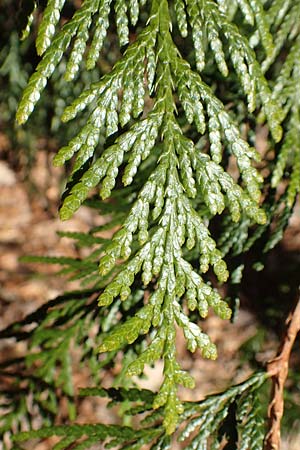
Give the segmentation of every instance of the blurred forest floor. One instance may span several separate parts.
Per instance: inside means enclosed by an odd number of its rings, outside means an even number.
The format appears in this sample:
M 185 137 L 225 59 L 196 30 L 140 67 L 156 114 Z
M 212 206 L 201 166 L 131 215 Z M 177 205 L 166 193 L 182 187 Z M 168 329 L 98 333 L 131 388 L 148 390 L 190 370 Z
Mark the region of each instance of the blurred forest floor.
M 24 264 L 18 260 L 23 255 L 68 256 L 79 257 L 84 255 L 84 249 L 76 247 L 70 239 L 58 237 L 57 231 L 87 231 L 93 226 L 100 225 L 104 220 L 95 212 L 83 206 L 69 222 L 60 222 L 57 212 L 64 176 L 63 170 L 51 167 L 52 154 L 43 149 L 43 142 L 40 143 L 40 150 L 36 152 L 34 164 L 30 169 L 30 178 L 26 176 L 26 168 L 22 167 L 14 168 L 9 155 L 12 150 L 6 136 L 0 133 L 0 193 L 0 329 L 34 311 L 38 306 L 67 290 L 79 288 L 78 282 L 68 282 L 63 278 L 54 275 L 58 267 L 39 264 Z M 226 387 L 230 383 L 243 381 L 252 370 L 246 356 L 242 355 L 240 348 L 254 342 L 254 347 L 258 348 L 257 360 L 264 363 L 275 355 L 278 344 L 278 333 L 273 329 L 266 332 L 251 310 L 242 307 L 234 324 L 223 321 L 212 315 L 208 319 L 203 326 L 218 346 L 219 356 L 218 361 L 205 361 L 186 352 L 183 339 L 178 338 L 178 351 L 184 367 L 196 378 L 196 390 L 182 392 L 182 397 L 189 400 L 200 399 L 205 394 L 218 391 Z M 283 258 L 290 254 L 293 261 L 293 286 L 299 281 L 299 270 L 295 272 L 295 260 L 300 262 L 300 211 L 297 207 L 280 248 L 273 252 L 268 260 L 270 264 L 266 271 L 264 287 L 261 291 L 255 280 L 255 273 L 251 286 L 246 287 L 242 299 L 244 304 L 249 305 L 252 299 L 246 296 L 275 296 L 274 287 L 278 285 L 278 272 L 285 265 Z M 95 404 L 84 404 L 78 420 L 84 422 L 91 420 L 108 420 L 107 411 Z M 154 369 L 149 369 L 149 378 L 142 381 L 139 385 L 153 389 L 159 386 L 162 368 L 157 364 Z M 297 437 L 299 429 L 298 422 L 298 430 L 292 431 L 285 436 L 282 450 L 300 450 L 300 441 Z M 0 361 L 6 358 L 8 351 L 16 357 L 25 351 L 23 342 L 10 347 L 0 346 Z M 280 294 L 289 298 L 293 293 L 287 274 L 279 288 Z M 82 386 L 86 375 L 76 367 L 76 382 Z M 104 385 L 111 383 L 113 374 L 109 374 L 104 381 Z M 109 414 L 112 421 L 118 420 L 112 410 Z M 260 343 L 259 332 L 264 338 L 264 344 Z M 49 448 L 44 446 L 37 446 L 37 450 Z M 280 316 L 283 324 L 285 316 Z M 255 338 L 259 340 L 258 345 Z

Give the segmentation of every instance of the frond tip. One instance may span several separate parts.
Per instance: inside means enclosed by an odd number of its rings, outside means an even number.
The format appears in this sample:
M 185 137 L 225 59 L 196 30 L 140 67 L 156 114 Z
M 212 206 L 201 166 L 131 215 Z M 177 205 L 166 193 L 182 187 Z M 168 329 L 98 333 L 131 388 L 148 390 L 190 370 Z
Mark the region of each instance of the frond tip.
M 99 79 L 86 85 L 65 108 L 61 120 L 70 123 L 74 136 L 60 148 L 54 159 L 54 165 L 63 166 L 69 160 L 72 167 L 60 211 L 61 220 L 67 220 L 84 204 L 95 205 L 101 214 L 110 215 L 111 221 L 107 229 L 101 226 L 89 233 L 60 233 L 74 239 L 79 246 L 94 247 L 90 255 L 82 260 L 62 257 L 43 259 L 51 263 L 59 263 L 64 267 L 61 272 L 94 287 L 93 298 L 86 310 L 74 300 L 63 311 L 63 328 L 57 310 L 48 312 L 49 322 L 44 317 L 32 334 L 32 343 L 39 349 L 28 356 L 28 363 L 43 362 L 36 370 L 38 376 L 62 391 L 67 396 L 73 396 L 71 377 L 70 343 L 82 337 L 91 323 L 97 322 L 97 333 L 83 339 L 93 373 L 98 372 L 97 351 L 110 367 L 118 350 L 124 353 L 126 361 L 120 376 L 140 376 L 147 365 L 163 361 L 163 381 L 157 393 L 152 395 L 143 412 L 153 410 L 144 420 L 158 422 L 159 426 L 134 430 L 130 427 L 96 426 L 72 426 L 67 436 L 63 426 L 18 435 L 17 440 L 58 434 L 62 439 L 56 448 L 87 448 L 109 439 L 108 445 L 138 450 L 147 443 L 154 449 L 170 449 L 170 436 L 185 419 L 181 440 L 190 439 L 187 449 L 218 448 L 229 417 L 235 416 L 236 435 L 243 450 L 251 443 L 256 450 L 261 444 L 261 432 L 254 433 L 259 414 L 258 391 L 265 378 L 258 375 L 224 393 L 191 405 L 179 399 L 178 386 L 193 388 L 195 380 L 181 367 L 176 354 L 176 334 L 179 329 L 184 337 L 187 349 L 211 360 L 217 359 L 217 348 L 200 323 L 211 311 L 224 320 L 230 320 L 232 312 L 228 302 L 221 297 L 217 285 L 231 279 L 225 256 L 230 252 L 235 256 L 249 250 L 272 224 L 272 219 L 285 202 L 278 219 L 280 224 L 264 249 L 270 248 L 281 237 L 300 186 L 299 128 L 300 124 L 299 99 L 295 99 L 295 90 L 299 83 L 299 29 L 285 6 L 286 15 L 281 12 L 282 0 L 276 0 L 268 10 L 269 2 L 258 0 L 154 0 L 148 4 L 146 0 L 85 0 L 75 3 L 68 20 L 63 16 L 65 0 L 49 0 L 39 25 L 36 46 L 41 59 L 24 92 L 17 113 L 18 123 L 26 123 L 54 71 L 65 64 L 64 79 L 70 82 L 94 68 Z M 257 113 L 269 126 L 271 143 L 278 152 L 270 183 L 265 181 L 259 162 L 263 156 L 253 147 L 253 132 L 241 126 L 244 122 L 253 125 Z M 107 55 L 108 47 L 105 43 L 109 29 L 109 36 L 115 33 L 120 49 L 110 57 L 108 65 L 98 64 L 100 54 Z M 287 39 L 289 43 L 286 56 L 276 65 L 277 81 L 269 84 L 264 74 L 272 65 Z M 289 180 L 288 186 L 280 201 L 269 208 L 270 190 L 276 188 L 283 178 Z M 224 216 L 222 236 L 218 239 L 218 214 Z M 232 277 L 241 280 L 244 264 L 240 263 Z M 297 2 L 290 9 L 297 18 L 300 12 Z M 109 228 L 111 232 L 109 240 L 101 235 Z M 277 144 L 285 131 L 281 147 Z

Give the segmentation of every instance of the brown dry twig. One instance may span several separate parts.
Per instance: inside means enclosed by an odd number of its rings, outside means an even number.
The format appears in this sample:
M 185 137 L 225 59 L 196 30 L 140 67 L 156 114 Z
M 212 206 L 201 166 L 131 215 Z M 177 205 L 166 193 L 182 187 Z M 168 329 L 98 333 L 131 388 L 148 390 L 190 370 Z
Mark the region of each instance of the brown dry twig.
M 266 435 L 264 443 L 264 450 L 279 450 L 280 446 L 280 428 L 284 407 L 284 400 L 283 396 L 284 392 L 284 385 L 288 374 L 289 360 L 293 345 L 300 329 L 300 296 L 296 306 L 294 309 L 289 315 L 286 322 L 286 331 L 281 344 L 280 348 L 276 357 L 267 364 L 267 372 L 270 377 L 272 377 L 272 385 L 271 400 L 268 411 L 269 423 L 269 430 Z

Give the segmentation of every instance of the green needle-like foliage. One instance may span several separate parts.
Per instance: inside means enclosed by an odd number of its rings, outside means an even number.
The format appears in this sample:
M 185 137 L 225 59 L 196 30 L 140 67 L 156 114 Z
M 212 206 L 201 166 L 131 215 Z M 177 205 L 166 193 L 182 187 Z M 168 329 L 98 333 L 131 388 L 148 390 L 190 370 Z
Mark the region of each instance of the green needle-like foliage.
M 226 436 L 231 445 L 239 445 L 239 449 L 247 450 L 251 444 L 251 449 L 261 449 L 264 435 L 264 429 L 259 419 L 262 412 L 259 403 L 260 391 L 266 380 L 266 375 L 262 373 L 257 373 L 244 382 L 216 395 L 210 396 L 200 402 L 184 402 L 181 411 L 181 431 L 178 437 L 178 441 L 188 443 L 184 448 L 191 450 L 208 448 L 208 441 L 212 442 L 210 448 L 219 450 L 222 439 Z M 153 400 L 153 393 L 147 390 L 129 389 L 106 389 L 88 388 L 81 390 L 80 396 L 98 396 L 110 399 L 110 406 L 122 403 L 125 399 L 129 404 L 127 415 L 137 416 L 142 413 L 146 416 L 142 421 L 139 429 L 124 426 L 96 424 L 92 425 L 78 425 L 45 427 L 39 430 L 20 433 L 14 439 L 17 443 L 34 438 L 44 438 L 56 436 L 61 439 L 54 449 L 68 449 L 70 445 L 77 449 L 89 449 L 95 443 L 106 442 L 105 448 L 138 449 L 147 444 L 147 448 L 167 450 L 172 448 L 172 443 L 162 424 L 163 414 L 162 408 L 154 412 L 150 407 Z M 232 427 L 232 418 L 235 423 Z
M 272 176 L 272 186 L 276 187 L 283 176 L 286 168 L 289 168 L 289 173 L 290 181 L 287 190 L 287 204 L 291 209 L 295 201 L 296 196 L 300 189 L 300 163 L 299 140 L 300 118 L 300 101 L 297 95 L 295 99 L 296 86 L 300 86 L 300 65 L 299 61 L 300 43 L 300 34 L 294 42 L 276 81 L 273 97 L 279 99 L 284 109 L 286 128 L 286 133 L 280 151 L 275 169 Z M 300 17 L 300 8 L 298 4 L 298 17 Z
M 144 408 L 139 404 L 133 411 L 150 412 L 140 429 L 99 424 L 49 427 L 16 435 L 15 442 L 58 435 L 62 438 L 54 449 L 84 449 L 105 441 L 109 448 L 140 449 L 146 443 L 153 449 L 171 449 L 170 435 L 185 421 L 179 440 L 189 440 L 186 449 L 219 449 L 223 439 L 243 450 L 262 448 L 263 428 L 259 410 L 258 390 L 265 380 L 265 374 L 256 374 L 244 383 L 199 403 L 189 404 L 179 399 L 178 386 L 193 388 L 194 380 L 181 366 L 176 353 L 176 333 L 181 329 L 189 352 L 199 350 L 203 358 L 217 359 L 217 348 L 199 324 L 212 311 L 226 321 L 233 312 L 217 290 L 217 283 L 227 282 L 230 274 L 225 261 L 226 255 L 237 256 L 246 252 L 278 222 L 263 250 L 270 250 L 281 237 L 300 189 L 300 154 L 299 149 L 300 103 L 295 93 L 300 85 L 300 1 L 216 0 L 85 0 L 77 2 L 69 19 L 62 20 L 65 0 L 48 0 L 38 27 L 36 49 L 41 58 L 23 93 L 17 113 L 18 124 L 26 123 L 51 77 L 63 72 L 65 81 L 74 83 L 84 71 L 93 69 L 99 76 L 89 82 L 64 110 L 61 120 L 70 123 L 74 131 L 73 136 L 55 155 L 54 164 L 60 166 L 71 160 L 72 168 L 60 211 L 61 220 L 67 220 L 85 203 L 110 216 L 110 223 L 86 233 L 62 233 L 83 246 L 92 247 L 90 255 L 82 260 L 62 257 L 33 258 L 29 260 L 62 264 L 64 273 L 92 288 L 89 293 L 63 296 L 51 309 L 46 307 L 37 314 L 35 326 L 28 334 L 20 332 L 26 321 L 1 332 L 3 337 L 19 336 L 28 339 L 32 349 L 26 357 L 27 367 L 36 367 L 34 375 L 69 398 L 73 396 L 71 348 L 75 345 L 82 350 L 82 361 L 88 362 L 95 380 L 99 381 L 98 370 L 111 364 L 120 350 L 125 360 L 119 379 L 121 385 L 126 377 L 140 376 L 147 365 L 163 360 L 163 381 L 157 394 L 148 395 Z M 254 122 L 258 117 L 270 130 L 269 145 L 278 151 L 272 174 L 265 180 L 260 170 L 261 154 L 253 147 L 253 130 L 245 133 L 241 124 L 249 118 Z M 104 74 L 98 71 L 101 52 L 114 31 L 120 44 L 120 56 Z M 144 401 L 144 392 L 127 390 L 119 402 Z M 285 195 L 275 197 L 274 192 L 283 178 L 288 180 Z M 240 281 L 244 265 L 239 263 L 232 275 L 233 284 Z M 221 235 L 212 234 L 212 224 L 222 215 Z M 110 240 L 101 236 L 107 229 L 115 230 Z M 98 190 L 101 200 L 90 197 Z M 231 96 L 237 100 L 233 107 L 229 104 Z M 94 324 L 98 335 L 89 333 Z M 10 428 L 9 416 L 4 427 Z M 31 9 L 38 9 L 34 1 Z M 26 34 L 32 21 L 31 14 Z

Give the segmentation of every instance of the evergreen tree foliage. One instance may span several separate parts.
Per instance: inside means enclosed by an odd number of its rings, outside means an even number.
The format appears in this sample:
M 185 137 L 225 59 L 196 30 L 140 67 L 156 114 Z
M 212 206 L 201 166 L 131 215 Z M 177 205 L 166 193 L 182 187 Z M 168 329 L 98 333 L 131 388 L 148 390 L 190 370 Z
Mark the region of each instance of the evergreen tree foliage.
M 101 442 L 108 448 L 141 449 L 145 445 L 156 450 L 172 448 L 172 436 L 175 431 L 186 449 L 220 449 L 226 440 L 228 448 L 262 450 L 265 423 L 258 396 L 268 377 L 264 372 L 258 372 L 244 382 L 198 402 L 187 402 L 178 397 L 178 385 L 193 389 L 194 379 L 181 366 L 176 353 L 176 336 L 181 328 L 189 352 L 200 351 L 203 358 L 217 359 L 217 347 L 201 327 L 201 322 L 212 311 L 224 320 L 231 319 L 233 303 L 222 297 L 216 287 L 230 278 L 233 285 L 240 282 L 243 269 L 241 258 L 259 241 L 266 252 L 279 241 L 291 215 L 300 187 L 300 154 L 299 150 L 300 100 L 295 93 L 300 85 L 300 0 L 294 0 L 113 0 L 84 0 L 80 2 L 49 0 L 45 2 L 23 2 L 28 22 L 23 28 L 23 38 L 27 40 L 36 18 L 40 19 L 35 42 L 40 61 L 25 88 L 17 112 L 17 122 L 25 124 L 53 78 L 57 80 L 57 96 L 71 101 L 64 109 L 60 120 L 70 123 L 71 137 L 55 155 L 54 164 L 60 166 L 71 160 L 72 168 L 63 196 L 60 217 L 66 221 L 85 203 L 107 218 L 107 223 L 86 233 L 60 233 L 91 249 L 89 256 L 82 260 L 63 257 L 27 258 L 62 265 L 61 273 L 82 281 L 82 291 L 65 294 L 51 301 L 23 320 L 0 332 L 0 339 L 13 338 L 29 342 L 29 351 L 23 359 L 3 362 L 1 374 L 12 379 L 11 388 L 2 393 L 4 414 L 0 420 L 2 433 L 14 431 L 14 448 L 22 448 L 22 441 L 56 435 L 61 438 L 53 449 L 88 449 Z M 89 367 L 95 388 L 82 389 L 78 395 L 108 397 L 113 404 L 123 405 L 127 416 L 142 417 L 137 427 L 98 424 L 76 425 L 76 394 L 72 380 L 72 350 L 79 349 L 82 363 Z M 130 377 L 143 375 L 144 367 L 161 359 L 164 365 L 162 385 L 157 393 L 134 388 Z M 111 33 L 118 35 L 120 56 L 105 74 L 99 68 L 99 60 Z M 268 147 L 276 153 L 271 163 L 254 148 L 255 126 L 259 123 L 269 128 Z M 101 389 L 100 370 L 112 367 L 121 350 L 124 364 L 113 388 Z M 70 425 L 54 426 L 60 403 L 61 394 L 68 403 Z M 60 20 L 67 3 L 73 4 L 67 21 Z M 36 415 L 42 418 L 42 426 L 34 430 Z M 104 238 L 102 232 L 112 229 L 113 239 Z M 270 172 L 265 176 L 262 169 L 267 165 Z M 22 427 L 25 415 L 27 431 Z M 246 122 L 250 124 L 249 130 L 243 129 Z

